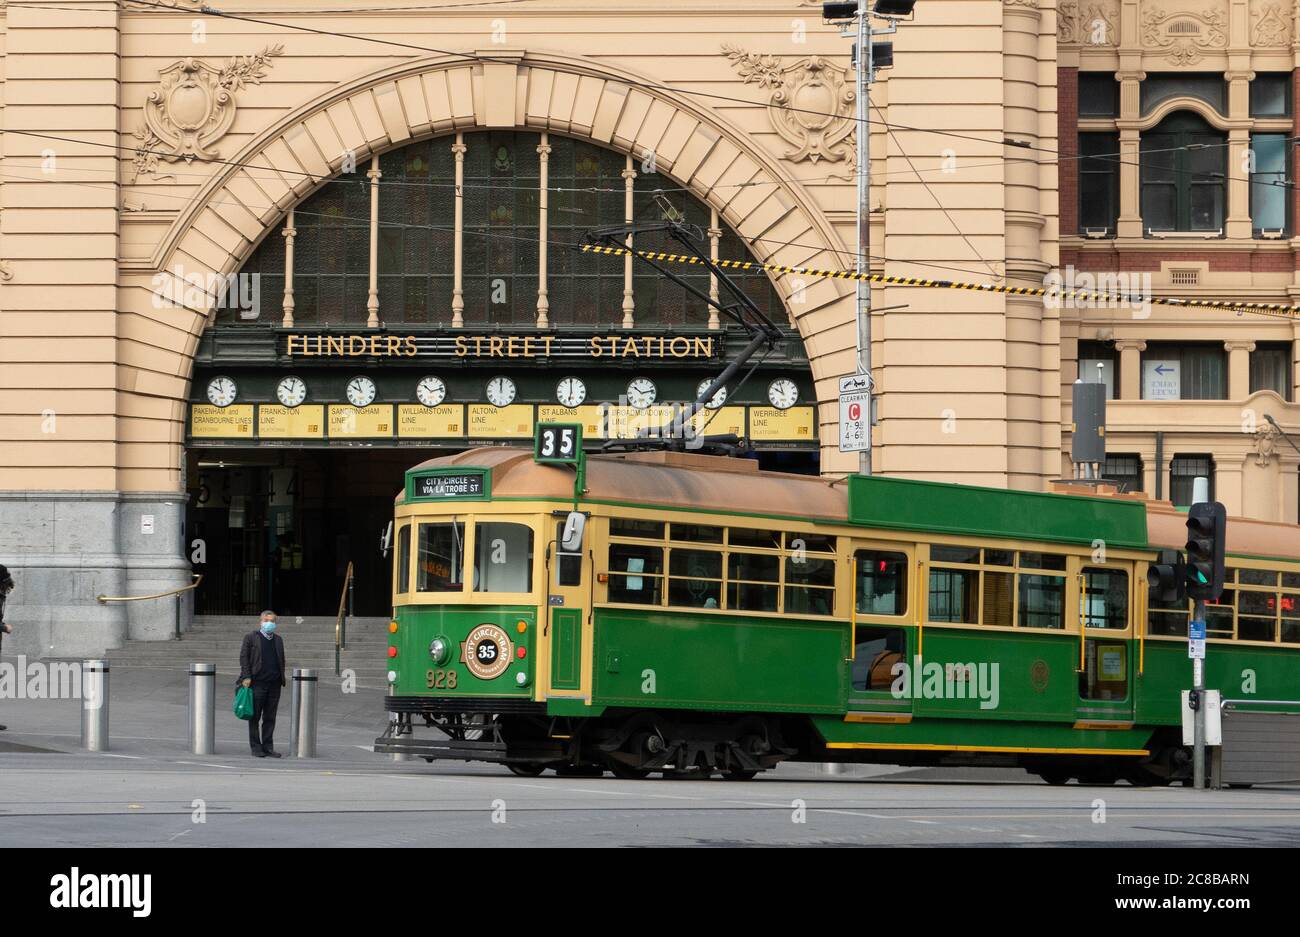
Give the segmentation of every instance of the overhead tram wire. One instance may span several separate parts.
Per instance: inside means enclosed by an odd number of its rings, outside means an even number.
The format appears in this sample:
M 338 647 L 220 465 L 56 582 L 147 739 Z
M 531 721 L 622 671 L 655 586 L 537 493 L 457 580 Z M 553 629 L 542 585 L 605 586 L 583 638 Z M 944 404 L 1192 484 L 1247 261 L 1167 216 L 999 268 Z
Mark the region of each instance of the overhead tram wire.
M 162 13 L 180 13 L 191 17 L 198 14 L 332 37 L 386 45 L 453 57 L 462 61 L 517 65 L 517 60 L 417 45 L 375 36 L 368 36 L 321 29 L 229 12 L 205 5 L 196 10 L 183 10 L 166 6 L 154 0 L 132 0 L 140 5 L 152 7 Z M 619 82 L 633 88 L 661 91 L 730 102 L 754 107 L 775 108 L 795 113 L 857 121 L 855 117 L 783 104 L 765 104 L 748 99 L 683 88 L 677 86 L 620 78 Z M 932 134 L 975 142 L 1016 147 L 1063 157 L 1061 151 L 1004 137 L 998 140 L 934 128 L 919 127 L 871 120 L 867 118 L 866 124 L 879 123 L 891 129 Z M 1178 149 L 1198 149 L 1221 144 L 1192 144 Z M 71 8 L 39 7 L 45 9 L 58 9 L 66 11 Z M 1103 158 L 1098 155 L 1083 158 Z M 1215 174 L 1193 173 L 1202 176 Z
M 948 288 L 990 293 L 1044 297 L 1053 291 L 1046 288 L 1017 287 L 922 277 L 878 274 L 857 274 L 853 271 L 798 267 L 754 261 L 719 260 L 718 265 L 724 269 L 753 270 L 826 279 L 854 280 L 861 276 L 876 284 L 931 288 Z M 1157 305 L 1179 308 L 1196 308 L 1262 315 L 1278 318 L 1300 318 L 1300 305 L 1191 299 L 1167 297 L 1146 297 L 1142 300 Z M 548 239 L 547 244 L 561 249 L 620 256 L 628 252 L 626 248 L 609 248 Z M 1061 298 L 1088 299 L 1110 302 L 1117 298 L 1115 294 L 1078 290 L 1055 290 Z M 463 227 L 463 233 L 484 238 L 537 243 L 537 239 Z M 381 222 L 381 226 L 413 230 L 431 230 L 453 233 L 455 228 L 429 225 L 413 225 L 397 222 Z M 648 257 L 664 262 L 699 263 L 685 256 L 667 253 L 642 251 Z M 360 225 L 369 225 L 369 218 L 306 212 L 307 216 L 352 221 Z M 101 189 L 118 189 L 117 183 L 75 181 L 62 184 Z M 0 175 L 0 180 L 19 182 L 43 181 L 37 177 Z M 191 202 L 192 196 L 153 193 L 156 197 Z M 899 259 L 893 262 L 954 268 L 945 265 Z M 228 204 L 251 209 L 242 203 L 213 201 L 209 204 Z
M 265 175 L 259 178 L 270 178 L 278 173 L 303 176 L 319 184 L 357 184 L 368 187 L 371 183 L 363 178 L 343 178 L 339 176 L 324 177 L 301 170 L 276 170 L 244 162 L 212 159 L 206 160 L 196 158 L 195 162 L 202 162 L 233 167 L 247 172 L 256 181 L 259 177 L 252 170 L 258 170 Z M 529 191 L 536 191 L 538 186 L 520 186 L 498 185 L 474 186 L 467 183 L 457 187 L 455 183 L 403 183 L 391 181 L 380 186 L 403 185 L 413 187 L 433 187 L 458 189 L 499 189 Z M 124 152 L 134 153 L 137 149 L 127 146 L 83 140 L 28 131 L 15 130 L 10 132 L 18 134 L 82 145 L 102 147 Z M 800 247 L 821 251 L 825 250 L 846 257 L 856 257 L 856 253 L 850 250 L 790 241 L 780 241 L 768 238 L 756 237 L 747 240 L 777 245 L 777 249 L 784 247 Z M 548 186 L 546 191 L 565 193 L 600 192 L 623 195 L 625 188 L 609 189 L 594 187 L 585 188 L 553 187 Z M 914 264 L 942 269 L 975 274 L 980 272 L 953 265 L 912 260 Z M 198 196 L 173 195 L 150 190 L 148 196 L 192 203 Z M 682 186 L 644 190 L 694 195 L 693 190 Z M 178 172 L 167 175 L 186 176 L 207 180 L 213 178 L 211 174 Z M 887 262 L 901 262 L 901 259 L 878 255 L 870 255 L 869 259 Z M 59 171 L 94 172 L 100 170 L 78 167 L 64 167 Z M 27 181 L 48 181 L 48 175 L 39 179 L 35 177 L 17 177 Z M 24 156 L 9 156 L 7 161 L 29 158 Z M 731 188 L 733 185 L 719 185 L 712 188 Z M 142 183 L 148 186 L 157 186 L 163 183 Z M 18 166 L 16 168 L 37 168 L 33 167 Z M 164 151 L 147 151 L 160 154 Z M 560 211 L 557 206 L 552 211 Z M 386 225 L 391 222 L 380 222 Z

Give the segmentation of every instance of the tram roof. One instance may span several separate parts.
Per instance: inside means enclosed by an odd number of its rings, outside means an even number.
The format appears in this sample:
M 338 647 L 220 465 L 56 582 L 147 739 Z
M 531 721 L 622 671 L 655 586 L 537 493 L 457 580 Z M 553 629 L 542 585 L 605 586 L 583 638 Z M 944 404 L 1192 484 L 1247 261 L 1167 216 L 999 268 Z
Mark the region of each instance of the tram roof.
M 677 452 L 638 452 L 588 455 L 585 500 L 758 516 L 768 516 L 1002 538 L 1087 543 L 1100 539 L 1115 547 L 1184 549 L 1186 541 L 1186 515 L 1166 501 L 1148 501 L 1141 497 L 1031 492 L 886 477 L 851 476 L 847 479 L 761 471 L 755 461 Z M 568 500 L 573 497 L 573 469 L 535 463 L 532 448 L 481 447 L 423 462 L 409 470 L 478 468 L 490 470 L 492 499 Z M 1227 549 L 1230 554 L 1300 560 L 1300 526 L 1233 517 L 1227 527 Z
M 795 517 L 846 523 L 847 519 L 847 494 L 844 481 L 814 476 L 761 471 L 755 461 L 677 452 L 614 453 L 588 455 L 584 499 L 662 507 L 692 508 L 704 511 Z M 531 449 L 484 447 L 426 461 L 412 468 L 410 472 L 438 468 L 488 468 L 491 472 L 492 499 L 572 499 L 574 476 L 573 469 L 535 463 Z

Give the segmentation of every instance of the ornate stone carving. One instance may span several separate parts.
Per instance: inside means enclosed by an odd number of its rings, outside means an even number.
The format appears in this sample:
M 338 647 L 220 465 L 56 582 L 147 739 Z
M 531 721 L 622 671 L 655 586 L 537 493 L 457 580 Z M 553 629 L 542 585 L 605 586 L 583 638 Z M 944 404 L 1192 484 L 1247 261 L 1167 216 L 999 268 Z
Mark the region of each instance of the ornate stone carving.
M 234 56 L 220 70 L 193 58 L 182 59 L 161 70 L 159 86 L 149 94 L 144 107 L 144 124 L 132 132 L 139 142 L 133 158 L 134 180 L 145 174 L 159 180 L 172 176 L 160 172 L 161 163 L 216 158 L 218 153 L 212 147 L 229 129 L 235 117 L 236 107 L 235 94 L 247 86 L 261 83 L 271 65 L 271 59 L 282 54 L 283 45 L 273 45 L 252 56 Z
M 1289 45 L 1292 31 L 1291 14 L 1281 2 L 1259 2 L 1252 4 L 1251 12 L 1252 24 L 1250 36 L 1250 45 L 1255 48 L 1272 47 L 1285 47 Z
M 1256 464 L 1260 466 L 1267 466 L 1270 460 L 1275 454 L 1278 432 L 1272 424 L 1265 424 L 1256 430 L 1254 437 Z
M 1167 59 L 1175 65 L 1194 65 L 1204 57 L 1204 52 L 1225 48 L 1227 44 L 1227 15 L 1216 3 L 1205 7 L 1203 12 L 1179 11 L 1168 13 L 1158 6 L 1146 7 L 1142 14 L 1143 45 L 1148 48 L 1162 51 Z
M 13 274 L 8 260 L 0 260 L 0 282 L 6 282 L 13 279 Z
M 1118 46 L 1119 7 L 1114 0 L 1095 0 L 1081 3 L 1077 0 L 1063 0 L 1057 9 L 1058 25 L 1058 41 L 1062 43 L 1098 46 Z
M 791 162 L 811 161 L 844 162 L 852 164 L 855 158 L 855 147 L 853 143 L 855 92 L 848 70 L 834 65 L 822 56 L 807 56 L 785 66 L 779 56 L 747 52 L 739 47 L 724 43 L 721 48 L 745 83 L 754 83 L 770 93 L 768 114 L 774 130 L 794 148 L 784 155 Z

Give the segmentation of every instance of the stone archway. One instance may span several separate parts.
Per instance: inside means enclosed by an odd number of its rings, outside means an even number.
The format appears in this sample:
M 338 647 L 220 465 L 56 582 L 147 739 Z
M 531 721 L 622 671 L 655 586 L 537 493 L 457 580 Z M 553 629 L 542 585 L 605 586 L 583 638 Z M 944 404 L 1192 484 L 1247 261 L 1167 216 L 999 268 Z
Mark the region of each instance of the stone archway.
M 152 260 L 164 281 L 180 269 L 190 281 L 212 282 L 235 272 L 288 211 L 340 171 L 345 159 L 362 160 L 415 140 L 459 130 L 500 128 L 549 130 L 581 137 L 639 158 L 652 151 L 658 170 L 692 191 L 748 243 L 755 258 L 785 266 L 842 267 L 845 248 L 809 195 L 739 129 L 679 94 L 645 89 L 648 79 L 568 56 L 493 50 L 490 63 L 443 55 L 417 60 L 353 82 L 289 114 L 255 138 L 203 187 L 160 244 Z M 854 461 L 838 454 L 835 403 L 838 377 L 853 371 L 853 303 L 851 289 L 833 280 L 803 281 L 783 274 L 772 281 L 803 337 L 816 385 L 824 471 L 853 471 Z M 210 302 L 201 308 L 192 305 L 181 373 L 188 379 L 198 340 L 213 310 Z

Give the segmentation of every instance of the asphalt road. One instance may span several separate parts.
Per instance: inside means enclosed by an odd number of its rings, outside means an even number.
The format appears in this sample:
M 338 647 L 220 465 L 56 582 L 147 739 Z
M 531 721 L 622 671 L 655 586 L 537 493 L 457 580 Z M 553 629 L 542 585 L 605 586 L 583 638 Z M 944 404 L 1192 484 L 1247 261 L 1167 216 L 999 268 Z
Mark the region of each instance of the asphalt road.
M 788 766 L 749 782 L 559 778 L 518 779 L 500 768 L 387 761 L 258 761 L 237 757 L 171 757 L 9 751 L 2 757 L 6 780 L 0 795 L 0 842 L 9 846 L 536 846 L 908 845 L 913 846 L 1300 846 L 1300 793 L 1291 789 L 1197 792 L 1182 788 L 1050 787 L 1017 772 L 896 771 L 872 777 L 826 776 L 814 766 Z

